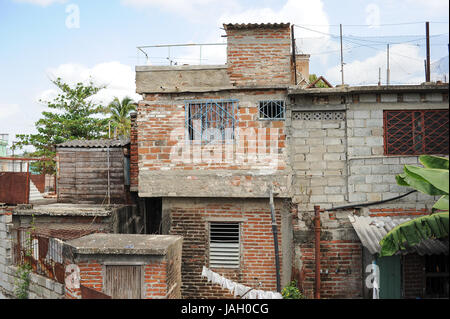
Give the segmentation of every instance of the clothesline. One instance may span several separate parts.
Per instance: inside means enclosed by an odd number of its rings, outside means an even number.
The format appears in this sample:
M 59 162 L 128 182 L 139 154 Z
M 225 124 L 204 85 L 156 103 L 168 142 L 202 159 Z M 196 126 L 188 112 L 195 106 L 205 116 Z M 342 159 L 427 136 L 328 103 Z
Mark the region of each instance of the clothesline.
M 244 285 L 237 283 L 218 274 L 204 266 L 203 268 L 201 276 L 207 278 L 208 282 L 221 285 L 223 288 L 227 289 L 235 296 L 243 296 L 242 299 L 282 299 L 282 295 L 277 292 L 265 291 L 261 290 L 253 289 Z

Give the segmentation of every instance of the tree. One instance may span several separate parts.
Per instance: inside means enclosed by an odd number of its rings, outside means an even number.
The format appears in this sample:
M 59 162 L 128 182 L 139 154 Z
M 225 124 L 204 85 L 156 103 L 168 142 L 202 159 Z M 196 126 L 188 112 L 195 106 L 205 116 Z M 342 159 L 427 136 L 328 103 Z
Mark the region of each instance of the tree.
M 51 174 L 55 173 L 55 163 L 54 159 L 55 155 L 54 145 L 70 140 L 79 139 L 94 139 L 106 136 L 108 120 L 97 117 L 102 114 L 103 107 L 92 100 L 92 96 L 99 92 L 105 86 L 95 86 L 91 80 L 87 86 L 82 83 L 78 83 L 72 87 L 65 83 L 59 78 L 51 82 L 56 85 L 60 92 L 52 101 L 40 101 L 47 104 L 47 107 L 55 111 L 53 112 L 46 111 L 42 112 L 43 117 L 34 124 L 38 133 L 34 134 L 26 134 L 17 135 L 18 141 L 15 148 L 21 148 L 26 145 L 32 145 L 36 150 L 29 155 L 36 157 L 42 157 L 47 160 L 33 163 L 34 169 L 40 173 Z
M 112 129 L 115 129 L 119 137 L 129 137 L 130 133 L 131 123 L 129 113 L 136 110 L 136 107 L 133 100 L 129 97 L 125 97 L 120 101 L 116 96 L 113 101 L 109 103 L 108 107 L 106 108 L 106 112 L 110 114 L 111 125 Z
M 320 88 L 327 88 L 330 86 L 326 85 L 323 81 L 318 81 L 315 86 L 315 87 Z M 318 79 L 317 75 L 315 74 L 310 74 L 309 77 L 309 83 L 312 83 Z

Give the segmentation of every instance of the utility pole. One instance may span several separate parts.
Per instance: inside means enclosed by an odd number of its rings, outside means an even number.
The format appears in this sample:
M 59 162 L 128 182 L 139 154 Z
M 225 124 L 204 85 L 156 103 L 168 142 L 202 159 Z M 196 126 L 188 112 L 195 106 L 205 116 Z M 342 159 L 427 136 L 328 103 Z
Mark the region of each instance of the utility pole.
M 388 86 L 390 83 L 390 73 L 389 56 L 389 44 L 387 44 L 387 77 L 386 82 Z
M 381 67 L 379 67 L 378 83 L 378 86 L 382 85 L 381 84 Z
M 343 64 L 344 66 L 343 57 L 343 53 L 342 36 L 342 24 L 340 24 L 340 45 L 341 61 L 341 72 L 342 84 L 343 87 L 344 83 L 344 73 Z
M 429 27 L 429 23 L 427 20 L 426 25 L 426 82 L 430 82 L 430 44 Z

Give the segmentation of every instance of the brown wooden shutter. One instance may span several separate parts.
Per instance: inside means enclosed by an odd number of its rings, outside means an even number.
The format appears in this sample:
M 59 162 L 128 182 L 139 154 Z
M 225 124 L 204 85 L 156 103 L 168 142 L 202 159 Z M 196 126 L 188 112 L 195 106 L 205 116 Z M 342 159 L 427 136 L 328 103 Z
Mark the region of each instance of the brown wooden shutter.
M 114 299 L 141 299 L 141 266 L 115 265 L 106 265 L 105 282 L 105 294 L 109 295 Z

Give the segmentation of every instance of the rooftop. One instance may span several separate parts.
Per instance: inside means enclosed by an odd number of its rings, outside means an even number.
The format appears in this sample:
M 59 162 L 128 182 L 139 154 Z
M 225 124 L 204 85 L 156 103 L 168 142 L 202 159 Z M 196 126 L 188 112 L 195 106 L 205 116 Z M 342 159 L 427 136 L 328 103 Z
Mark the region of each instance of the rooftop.
M 130 143 L 130 139 L 98 139 L 94 140 L 72 140 L 62 143 L 55 145 L 60 148 L 94 148 L 117 147 L 121 147 L 126 145 Z
M 230 23 L 226 24 L 223 24 L 225 30 L 238 29 L 246 29 L 267 28 L 281 28 L 290 27 L 290 23 L 260 23 L 262 24 L 254 23 L 248 23 L 246 24 L 242 23 L 243 24 L 234 23 L 236 24 Z
M 45 215 L 54 216 L 110 216 L 113 210 L 123 207 L 120 205 L 112 205 L 108 206 L 97 204 L 83 204 L 61 203 L 52 203 L 54 204 L 32 205 L 19 205 L 13 209 L 14 215 L 30 215 L 41 216 Z
M 182 240 L 182 236 L 164 235 L 152 235 L 130 234 L 108 234 L 96 233 L 66 242 L 66 244 L 71 247 L 73 253 L 82 254 L 112 254 L 116 255 L 121 254 L 146 255 L 165 255 L 169 247 Z

